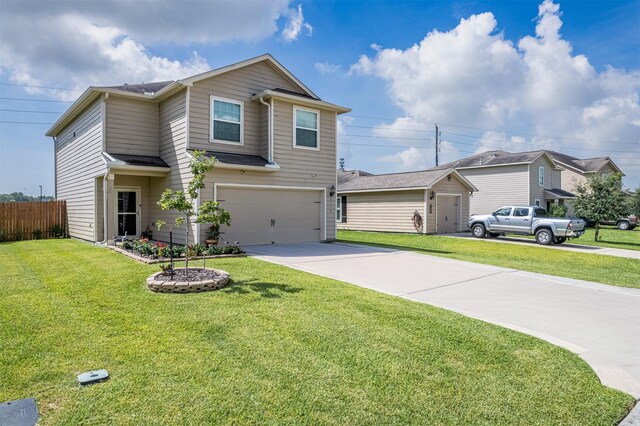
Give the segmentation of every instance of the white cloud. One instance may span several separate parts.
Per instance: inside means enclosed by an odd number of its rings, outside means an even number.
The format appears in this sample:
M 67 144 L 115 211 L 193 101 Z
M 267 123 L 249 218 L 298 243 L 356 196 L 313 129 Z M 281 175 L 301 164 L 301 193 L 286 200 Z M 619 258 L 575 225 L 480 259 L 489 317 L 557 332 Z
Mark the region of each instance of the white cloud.
M 183 3 L 167 0 L 157 0 L 152 3 L 137 0 L 65 1 L 25 0 L 3 0 L 0 16 L 0 72 L 16 83 L 32 85 L 71 88 L 78 91 L 57 91 L 29 89 L 31 93 L 43 93 L 67 100 L 76 98 L 88 85 L 105 85 L 179 79 L 211 68 L 205 59 L 194 50 L 189 57 L 169 58 L 152 53 L 150 48 L 159 43 L 179 44 L 200 43 L 213 44 L 231 40 L 253 41 L 270 36 L 278 31 L 278 19 L 292 17 L 287 0 L 261 1 L 257 0 L 237 1 L 206 1 L 195 0 Z M 307 24 L 302 21 L 302 28 L 307 28 Z
M 636 124 L 640 119 L 640 70 L 627 71 L 610 67 L 598 72 L 590 63 L 586 56 L 573 54 L 571 44 L 562 38 L 560 31 L 562 23 L 559 5 L 546 0 L 539 7 L 534 36 L 527 36 L 515 43 L 505 38 L 503 33 L 496 31 L 497 23 L 493 13 L 485 13 L 462 19 L 456 27 L 446 32 L 434 30 L 418 43 L 404 50 L 391 48 L 380 49 L 372 56 L 363 55 L 349 70 L 353 73 L 375 76 L 386 80 L 391 99 L 404 111 L 404 115 L 391 124 L 379 126 L 378 133 L 400 135 L 408 123 L 448 123 L 487 129 L 504 129 L 517 130 L 516 134 L 501 132 L 483 133 L 442 125 L 443 135 L 466 156 L 475 151 L 498 148 L 515 151 L 549 148 L 585 158 L 608 155 L 621 164 L 630 164 L 623 169 L 633 183 L 640 177 L 640 130 Z M 397 157 L 399 170 L 405 169 L 408 164 L 424 164 L 416 160 L 412 162 L 404 154 Z M 471 135 L 476 139 L 446 134 L 450 132 Z M 517 135 L 521 132 L 538 135 L 525 138 Z M 385 156 L 385 161 L 391 161 L 391 156 Z M 635 163 L 627 159 L 636 158 Z
M 404 171 L 412 171 L 427 168 L 430 159 L 429 156 L 425 150 L 414 147 L 409 148 L 394 154 L 382 156 L 377 158 L 377 161 L 385 163 L 391 163 L 397 171 L 401 172 Z
M 331 64 L 327 62 L 324 62 L 320 63 L 315 63 L 314 65 L 317 71 L 321 73 L 322 74 L 329 74 L 334 73 L 340 70 L 341 69 L 341 65 L 337 64 Z
M 288 17 L 289 21 L 283 30 L 282 33 L 284 40 L 288 42 L 291 42 L 297 39 L 300 34 L 304 31 L 306 35 L 311 36 L 313 31 L 313 27 L 309 23 L 305 22 L 302 10 L 302 5 L 298 5 L 297 9 L 289 9 L 288 13 Z

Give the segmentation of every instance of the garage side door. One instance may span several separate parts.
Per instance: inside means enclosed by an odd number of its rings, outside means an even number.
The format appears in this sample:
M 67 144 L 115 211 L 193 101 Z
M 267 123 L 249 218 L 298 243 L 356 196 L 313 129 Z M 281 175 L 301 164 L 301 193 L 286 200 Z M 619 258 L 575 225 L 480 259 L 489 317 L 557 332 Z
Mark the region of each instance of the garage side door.
M 459 231 L 459 196 L 451 196 L 437 195 L 437 226 L 436 233 L 440 234 L 449 233 L 454 233 Z
M 218 187 L 217 197 L 223 207 L 231 213 L 231 226 L 221 228 L 223 240 L 234 242 L 238 241 L 242 245 L 307 242 L 321 240 L 321 202 L 322 192 L 316 191 L 255 189 L 251 188 L 230 188 Z

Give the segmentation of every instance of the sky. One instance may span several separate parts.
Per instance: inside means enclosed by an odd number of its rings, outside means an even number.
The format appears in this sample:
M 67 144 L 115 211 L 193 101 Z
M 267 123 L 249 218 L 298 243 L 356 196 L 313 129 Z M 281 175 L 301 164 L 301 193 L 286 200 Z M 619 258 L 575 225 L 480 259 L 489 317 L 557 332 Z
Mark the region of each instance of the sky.
M 515 152 L 550 149 L 581 158 L 609 156 L 626 174 L 623 183 L 630 188 L 640 188 L 640 0 L 484 1 L 319 1 L 79 0 L 0 0 L 0 193 L 19 191 L 38 196 L 41 184 L 45 195 L 54 193 L 53 141 L 44 134 L 61 114 L 90 85 L 114 85 L 178 79 L 267 53 L 273 56 L 324 100 L 351 108 L 353 112 L 338 117 L 338 158 L 343 157 L 346 168 L 386 173 L 424 169 L 435 165 L 435 124 L 440 132 L 439 164 L 497 148 Z

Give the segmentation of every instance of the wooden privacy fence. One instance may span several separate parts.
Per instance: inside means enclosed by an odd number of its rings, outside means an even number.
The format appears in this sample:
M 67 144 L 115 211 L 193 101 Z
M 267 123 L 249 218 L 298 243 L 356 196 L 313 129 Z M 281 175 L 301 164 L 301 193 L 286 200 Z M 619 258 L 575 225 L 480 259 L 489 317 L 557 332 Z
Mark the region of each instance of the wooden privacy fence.
M 65 201 L 50 201 L 46 202 L 0 202 L 0 242 L 66 237 L 68 228 L 67 223 L 67 210 Z

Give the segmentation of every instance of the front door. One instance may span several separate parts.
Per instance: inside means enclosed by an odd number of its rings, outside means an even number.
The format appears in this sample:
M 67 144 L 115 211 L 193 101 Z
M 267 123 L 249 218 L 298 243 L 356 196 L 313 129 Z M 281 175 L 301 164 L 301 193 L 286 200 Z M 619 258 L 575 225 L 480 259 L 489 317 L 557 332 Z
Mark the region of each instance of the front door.
M 117 220 L 118 236 L 139 236 L 139 207 L 140 197 L 139 190 L 131 189 L 125 190 L 117 190 Z

